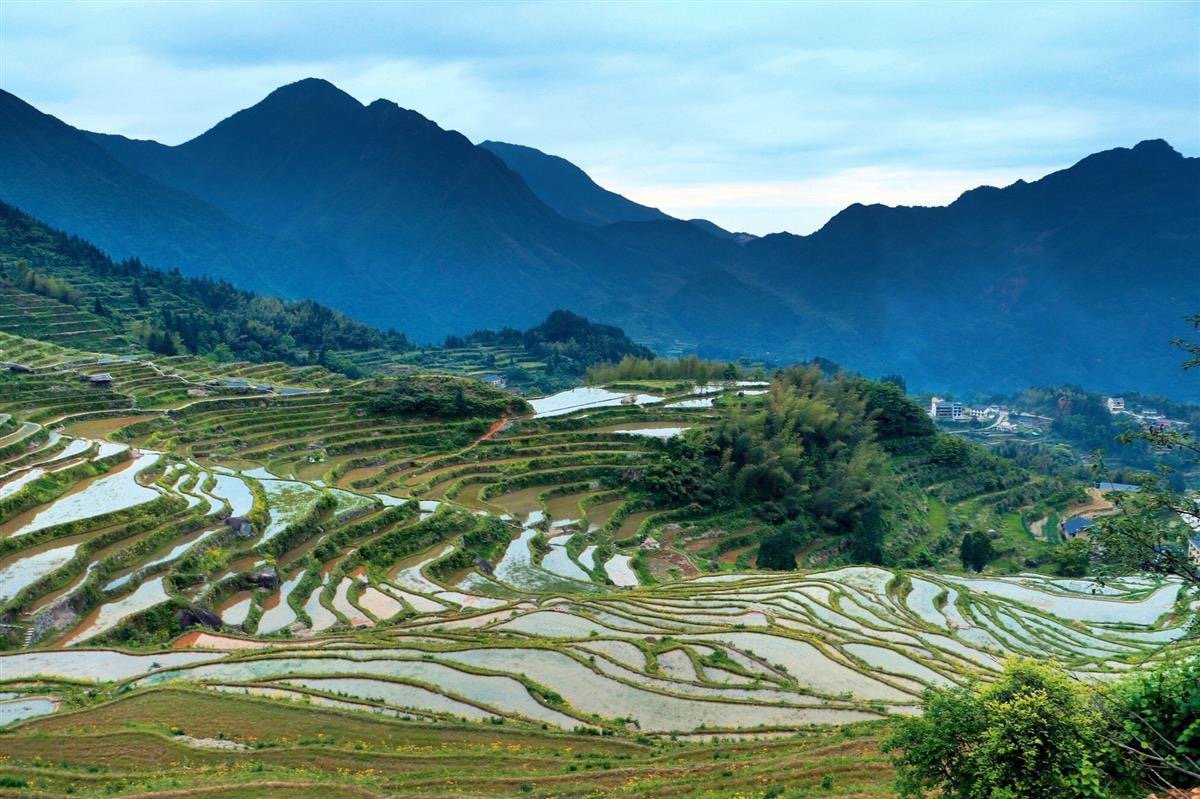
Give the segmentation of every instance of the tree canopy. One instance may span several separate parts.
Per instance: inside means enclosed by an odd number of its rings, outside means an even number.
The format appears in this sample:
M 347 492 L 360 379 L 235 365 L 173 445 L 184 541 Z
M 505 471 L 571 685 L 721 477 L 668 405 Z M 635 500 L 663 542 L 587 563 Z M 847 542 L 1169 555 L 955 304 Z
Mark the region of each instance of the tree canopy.
M 854 560 L 881 562 L 882 543 L 896 499 L 896 481 L 879 437 L 914 436 L 932 441 L 933 428 L 917 421 L 912 405 L 892 384 L 885 387 L 858 378 L 826 377 L 817 366 L 796 366 L 777 373 L 763 402 L 728 404 L 711 430 L 691 432 L 667 444 L 669 457 L 645 474 L 646 487 L 676 505 L 710 508 L 746 506 L 765 523 L 787 526 L 764 539 L 759 563 L 766 568 L 794 568 L 795 546 L 811 535 L 846 536 Z

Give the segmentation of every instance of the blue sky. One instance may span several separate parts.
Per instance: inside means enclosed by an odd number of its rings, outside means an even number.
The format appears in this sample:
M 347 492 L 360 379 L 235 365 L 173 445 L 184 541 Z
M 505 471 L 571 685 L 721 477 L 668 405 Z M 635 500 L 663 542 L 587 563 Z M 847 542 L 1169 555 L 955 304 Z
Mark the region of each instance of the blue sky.
M 734 230 L 810 232 L 851 201 L 942 205 L 974 185 L 1035 178 L 1098 150 L 1164 137 L 1187 156 L 1200 153 L 1200 2 L 914 3 L 508 3 L 276 2 L 69 3 L 0 1 L 0 86 L 76 126 L 173 143 L 182 142 L 283 84 L 308 76 L 326 77 L 364 102 L 385 96 L 477 141 L 489 138 L 527 144 L 571 159 L 607 187 L 681 217 L 703 216 Z

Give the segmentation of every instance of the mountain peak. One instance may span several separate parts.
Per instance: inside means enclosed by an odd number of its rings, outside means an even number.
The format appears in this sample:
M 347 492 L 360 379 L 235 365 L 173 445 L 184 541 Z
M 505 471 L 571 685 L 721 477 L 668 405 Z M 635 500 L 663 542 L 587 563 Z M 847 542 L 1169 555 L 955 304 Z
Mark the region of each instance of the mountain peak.
M 279 105 L 331 107 L 338 106 L 361 109 L 363 105 L 350 95 L 325 79 L 310 77 L 276 88 L 258 106 L 275 106 Z
M 1163 139 L 1148 139 L 1140 142 L 1132 148 L 1132 152 L 1144 154 L 1150 154 L 1162 156 L 1167 155 L 1173 157 L 1179 157 L 1180 153 L 1173 148 L 1168 142 Z

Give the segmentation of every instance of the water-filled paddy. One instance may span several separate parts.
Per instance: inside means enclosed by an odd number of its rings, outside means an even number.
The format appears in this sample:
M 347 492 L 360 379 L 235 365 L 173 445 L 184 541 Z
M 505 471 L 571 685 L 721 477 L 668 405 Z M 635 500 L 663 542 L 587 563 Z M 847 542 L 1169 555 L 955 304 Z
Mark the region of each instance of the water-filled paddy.
M 35 512 L 25 524 L 12 532 L 12 536 L 21 536 L 49 527 L 66 522 L 89 518 L 121 510 L 151 501 L 160 495 L 156 490 L 141 485 L 136 479 L 139 474 L 154 466 L 160 458 L 159 453 L 147 452 L 140 458 L 128 463 L 119 465 L 107 474 L 95 478 L 78 490 L 73 490 L 39 511 Z
M 614 392 L 603 388 L 582 387 L 561 392 L 546 397 L 533 399 L 529 401 L 534 411 L 534 418 L 541 418 L 561 415 L 588 408 L 611 407 L 619 407 L 627 397 L 634 397 L 632 404 L 640 405 L 660 402 L 662 397 L 643 394 L 630 394 Z

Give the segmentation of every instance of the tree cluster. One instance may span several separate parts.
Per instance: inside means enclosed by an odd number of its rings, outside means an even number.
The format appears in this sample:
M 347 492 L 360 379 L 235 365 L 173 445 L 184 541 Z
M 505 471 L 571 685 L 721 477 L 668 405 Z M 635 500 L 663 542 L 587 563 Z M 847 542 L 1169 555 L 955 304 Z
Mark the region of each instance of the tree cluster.
M 794 568 L 796 547 L 816 535 L 845 536 L 852 556 L 857 561 L 882 562 L 882 543 L 898 500 L 897 482 L 880 439 L 893 442 L 902 437 L 932 438 L 933 432 L 892 384 L 885 388 L 858 378 L 827 378 L 818 367 L 798 366 L 777 373 L 762 403 L 730 403 L 711 430 L 690 433 L 666 444 L 667 458 L 643 474 L 644 486 L 671 504 L 707 510 L 738 506 L 748 508 L 763 521 L 777 528 L 762 541 L 759 564 L 766 568 Z
M 748 369 L 736 363 L 707 360 L 692 356 L 676 359 L 661 359 L 630 354 L 617 361 L 608 361 L 596 364 L 587 370 L 586 382 L 593 384 L 655 380 L 685 380 L 701 385 L 716 381 L 729 381 L 763 376 L 761 371 Z
M 371 414 L 393 416 L 425 416 L 443 419 L 498 418 L 509 411 L 526 409 L 524 401 L 480 381 L 443 375 L 407 373 L 392 379 L 390 390 L 376 394 L 365 403 Z

